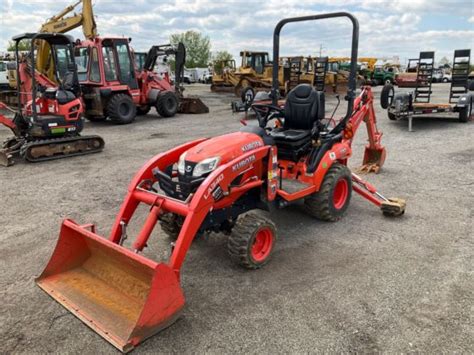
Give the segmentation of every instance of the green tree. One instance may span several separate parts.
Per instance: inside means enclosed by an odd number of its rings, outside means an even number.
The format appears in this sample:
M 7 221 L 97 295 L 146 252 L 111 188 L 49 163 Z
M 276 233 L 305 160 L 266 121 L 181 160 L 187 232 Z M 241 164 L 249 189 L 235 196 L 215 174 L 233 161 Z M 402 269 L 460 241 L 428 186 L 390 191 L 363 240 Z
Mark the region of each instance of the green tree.
M 30 42 L 28 41 L 20 41 L 19 45 L 18 47 L 19 51 L 26 51 L 30 50 Z M 15 41 L 9 41 L 8 44 L 7 51 L 15 51 Z
M 227 51 L 223 50 L 225 51 L 219 51 L 213 55 L 212 60 L 212 64 L 213 68 L 216 73 L 220 73 L 222 71 L 224 63 L 234 59 L 233 58 L 232 54 Z
M 195 31 L 190 30 L 183 33 L 176 34 L 170 35 L 170 43 L 175 44 L 181 42 L 185 45 L 186 49 L 186 68 L 207 67 L 211 57 L 210 52 L 211 43 L 210 45 L 210 39 L 208 36 L 204 36 L 200 33 Z

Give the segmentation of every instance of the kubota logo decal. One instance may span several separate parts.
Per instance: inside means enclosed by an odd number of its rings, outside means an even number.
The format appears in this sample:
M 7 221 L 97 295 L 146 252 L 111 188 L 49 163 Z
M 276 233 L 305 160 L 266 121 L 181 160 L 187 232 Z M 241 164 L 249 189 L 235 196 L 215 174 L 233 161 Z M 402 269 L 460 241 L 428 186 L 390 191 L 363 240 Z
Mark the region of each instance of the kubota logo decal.
M 232 166 L 232 170 L 233 172 L 237 171 L 246 166 L 250 164 L 256 160 L 255 154 L 250 156 L 240 161 Z
M 243 152 L 246 152 L 257 148 L 263 146 L 263 143 L 260 141 L 256 141 L 249 143 L 245 145 L 241 148 Z
M 208 188 L 206 193 L 204 195 L 204 199 L 206 199 L 207 200 L 210 195 L 211 195 L 213 191 L 217 186 L 224 178 L 224 176 L 225 175 L 221 174 L 212 182 Z

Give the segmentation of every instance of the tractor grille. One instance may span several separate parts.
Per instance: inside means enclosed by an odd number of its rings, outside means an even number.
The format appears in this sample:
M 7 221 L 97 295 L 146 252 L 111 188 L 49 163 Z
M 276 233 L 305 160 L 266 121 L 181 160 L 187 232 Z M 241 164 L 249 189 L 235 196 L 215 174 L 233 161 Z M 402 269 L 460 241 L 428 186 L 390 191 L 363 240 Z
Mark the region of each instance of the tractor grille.
M 186 179 L 186 181 L 178 180 L 174 179 L 169 175 L 157 168 L 153 169 L 153 173 L 155 177 L 158 181 L 160 189 L 168 196 L 181 200 L 186 200 L 191 193 L 195 192 L 205 178 L 203 177 L 199 177 L 191 179 Z

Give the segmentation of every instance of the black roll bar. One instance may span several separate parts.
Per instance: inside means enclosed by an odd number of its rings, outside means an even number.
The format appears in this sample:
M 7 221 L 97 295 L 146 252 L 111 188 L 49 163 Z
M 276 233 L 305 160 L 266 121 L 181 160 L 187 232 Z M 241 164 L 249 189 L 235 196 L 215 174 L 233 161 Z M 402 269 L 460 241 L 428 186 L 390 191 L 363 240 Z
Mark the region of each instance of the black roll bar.
M 275 26 L 273 37 L 273 65 L 272 90 L 271 94 L 272 98 L 272 104 L 276 107 L 279 95 L 279 84 L 278 80 L 279 60 L 280 32 L 284 25 L 295 22 L 311 21 L 334 18 L 345 17 L 349 18 L 351 21 L 353 26 L 351 48 L 351 61 L 347 95 L 345 98 L 348 102 L 348 106 L 346 115 L 333 130 L 334 134 L 340 132 L 345 126 L 352 114 L 353 110 L 353 105 L 355 97 L 356 83 L 357 60 L 358 54 L 359 30 L 359 24 L 357 19 L 352 14 L 345 12 L 334 12 L 325 14 L 288 18 L 282 20 Z

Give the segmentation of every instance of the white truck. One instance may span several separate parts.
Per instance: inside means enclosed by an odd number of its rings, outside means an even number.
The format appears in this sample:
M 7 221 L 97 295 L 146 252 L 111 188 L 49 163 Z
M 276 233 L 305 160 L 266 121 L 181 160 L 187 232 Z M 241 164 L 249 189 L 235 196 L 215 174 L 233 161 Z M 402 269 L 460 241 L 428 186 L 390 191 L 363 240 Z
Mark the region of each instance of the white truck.
M 7 90 L 9 89 L 9 85 L 7 71 L 7 62 L 5 61 L 0 61 L 0 90 Z

